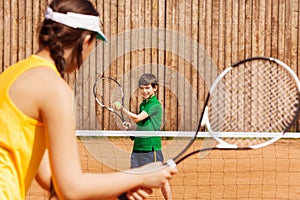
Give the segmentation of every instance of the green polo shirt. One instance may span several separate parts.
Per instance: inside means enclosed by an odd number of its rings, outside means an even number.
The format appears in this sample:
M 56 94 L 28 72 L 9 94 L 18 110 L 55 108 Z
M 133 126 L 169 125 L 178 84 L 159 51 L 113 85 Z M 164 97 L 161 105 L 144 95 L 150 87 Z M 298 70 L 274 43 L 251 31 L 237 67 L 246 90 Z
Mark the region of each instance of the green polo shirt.
M 156 95 L 155 95 L 149 99 L 145 100 L 140 104 L 139 108 L 140 112 L 145 111 L 148 115 L 148 117 L 142 121 L 138 122 L 137 125 L 137 131 L 160 131 L 160 127 L 162 123 L 162 107 L 159 101 L 158 100 Z M 152 136 L 150 137 L 136 137 L 134 141 L 134 145 L 133 149 L 135 150 L 142 151 L 151 151 L 152 149 L 157 150 L 161 150 L 161 138 L 157 136 Z

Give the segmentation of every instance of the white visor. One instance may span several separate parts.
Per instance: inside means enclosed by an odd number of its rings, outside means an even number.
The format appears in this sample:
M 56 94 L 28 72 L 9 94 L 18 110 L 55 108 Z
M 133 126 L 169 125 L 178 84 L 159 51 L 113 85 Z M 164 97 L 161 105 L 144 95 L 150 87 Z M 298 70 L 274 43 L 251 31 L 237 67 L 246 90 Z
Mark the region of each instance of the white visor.
M 105 35 L 101 32 L 100 28 L 100 24 L 99 17 L 97 16 L 81 14 L 70 12 L 68 12 L 65 14 L 52 11 L 54 10 L 48 6 L 46 10 L 45 17 L 46 19 L 50 19 L 54 21 L 68 26 L 74 28 L 78 28 L 92 31 L 97 33 L 97 39 L 100 39 L 104 41 L 108 41 Z

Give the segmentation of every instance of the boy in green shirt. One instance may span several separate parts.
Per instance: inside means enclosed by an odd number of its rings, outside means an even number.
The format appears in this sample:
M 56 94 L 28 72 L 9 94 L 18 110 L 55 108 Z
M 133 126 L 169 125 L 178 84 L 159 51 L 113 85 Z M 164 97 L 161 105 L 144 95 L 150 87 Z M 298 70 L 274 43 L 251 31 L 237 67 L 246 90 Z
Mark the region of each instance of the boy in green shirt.
M 157 79 L 154 75 L 149 73 L 145 73 L 140 77 L 139 82 L 139 88 L 144 100 L 139 106 L 139 114 L 135 114 L 131 112 L 124 108 L 122 108 L 125 113 L 127 113 L 131 120 L 137 124 L 136 131 L 160 131 L 161 126 L 162 122 L 162 107 L 160 102 L 159 102 L 155 93 L 158 88 L 158 83 Z M 135 137 L 134 142 L 133 151 L 131 155 L 131 168 L 139 167 L 148 163 L 153 162 L 159 161 L 163 162 L 164 158 L 161 149 L 161 138 L 158 136 L 150 136 L 148 137 Z M 171 191 L 169 183 L 167 182 L 164 187 L 161 188 L 164 198 L 168 200 L 172 199 L 171 195 Z

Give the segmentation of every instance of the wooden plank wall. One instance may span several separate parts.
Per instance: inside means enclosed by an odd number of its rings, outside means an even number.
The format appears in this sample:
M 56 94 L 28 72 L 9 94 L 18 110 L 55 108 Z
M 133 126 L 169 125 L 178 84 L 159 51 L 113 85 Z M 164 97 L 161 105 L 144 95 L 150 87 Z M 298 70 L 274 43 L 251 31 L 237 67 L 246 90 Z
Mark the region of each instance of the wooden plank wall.
M 76 73 L 66 77 L 73 88 L 75 83 L 76 102 L 75 106 L 78 129 L 101 129 L 108 130 L 121 128 L 114 117 L 96 106 L 92 93 L 92 86 L 97 76 L 103 74 L 118 79 L 124 87 L 125 95 L 125 105 L 136 113 L 141 100 L 137 91 L 137 82 L 140 75 L 145 72 L 154 73 L 158 78 L 160 83 L 158 97 L 164 108 L 164 130 L 193 130 L 198 120 L 199 113 L 203 106 L 204 98 L 212 79 L 226 67 L 237 61 L 254 56 L 273 56 L 285 62 L 300 76 L 300 68 L 298 64 L 300 57 L 300 19 L 299 12 L 300 4 L 299 0 L 246 0 L 242 1 L 228 0 L 113 0 L 109 1 L 99 0 L 92 0 L 101 15 L 102 29 L 109 39 L 109 43 L 98 42 L 97 47 L 83 67 Z M 36 29 L 43 16 L 47 1 L 6 0 L 0 2 L 0 58 L 1 64 L 0 73 L 13 63 L 28 56 L 37 50 Z M 296 128 L 299 130 L 299 122 Z

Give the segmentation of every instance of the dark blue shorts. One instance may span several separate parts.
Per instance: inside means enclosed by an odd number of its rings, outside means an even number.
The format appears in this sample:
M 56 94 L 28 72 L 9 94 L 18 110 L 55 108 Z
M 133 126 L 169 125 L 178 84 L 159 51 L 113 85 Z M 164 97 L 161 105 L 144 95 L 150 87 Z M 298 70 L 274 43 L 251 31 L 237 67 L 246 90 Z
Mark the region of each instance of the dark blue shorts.
M 163 162 L 164 160 L 163 154 L 162 154 L 161 150 L 157 150 L 159 151 L 143 152 L 139 152 L 133 151 L 131 155 L 131 168 L 136 168 L 152 162 L 160 161 Z

